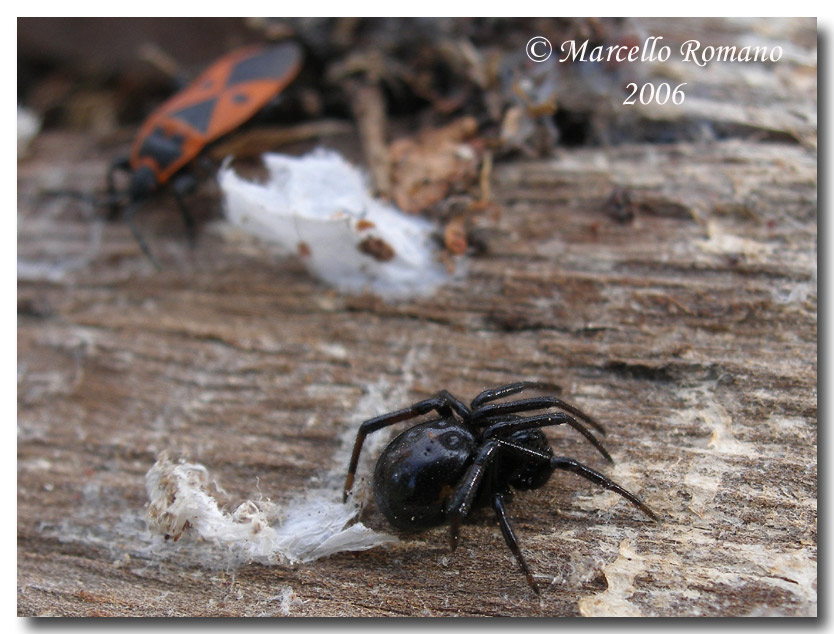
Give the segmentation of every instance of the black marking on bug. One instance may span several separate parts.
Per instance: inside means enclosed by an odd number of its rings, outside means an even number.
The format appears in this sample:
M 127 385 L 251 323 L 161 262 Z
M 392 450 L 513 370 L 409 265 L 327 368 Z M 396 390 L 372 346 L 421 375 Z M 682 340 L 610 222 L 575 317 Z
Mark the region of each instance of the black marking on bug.
M 171 135 L 167 135 L 163 129 L 155 128 L 145 139 L 139 151 L 140 156 L 152 157 L 162 170 L 167 167 L 180 157 L 185 139 L 182 135 L 175 134 Z
M 262 54 L 241 61 L 234 66 L 226 82 L 227 87 L 246 82 L 272 78 L 283 75 L 299 61 L 298 49 L 294 46 L 277 46 L 266 51 Z
M 171 113 L 171 117 L 175 118 L 182 121 L 201 133 L 205 134 L 208 130 L 217 101 L 217 97 L 213 97 L 175 112 Z
M 555 456 L 542 427 L 565 424 L 579 432 L 610 462 L 612 458 L 587 426 L 604 435 L 603 427 L 591 416 L 553 395 L 496 403 L 490 402 L 533 388 L 555 391 L 555 385 L 530 381 L 521 381 L 482 392 L 467 406 L 445 390 L 405 408 L 367 420 L 359 428 L 353 450 L 344 489 L 345 501 L 352 488 L 362 446 L 367 435 L 383 428 L 434 411 L 439 417 L 414 425 L 394 438 L 381 453 L 374 470 L 373 489 L 377 505 L 391 524 L 402 530 L 418 531 L 449 523 L 451 549 L 456 549 L 460 524 L 476 508 L 490 506 L 494 511 L 504 538 L 534 592 L 539 593 L 539 589 L 523 556 L 506 513 L 505 504 L 512 496 L 512 489 L 527 490 L 543 487 L 555 470 L 570 471 L 622 496 L 655 521 L 655 513 L 637 497 L 600 473 L 571 458 Z

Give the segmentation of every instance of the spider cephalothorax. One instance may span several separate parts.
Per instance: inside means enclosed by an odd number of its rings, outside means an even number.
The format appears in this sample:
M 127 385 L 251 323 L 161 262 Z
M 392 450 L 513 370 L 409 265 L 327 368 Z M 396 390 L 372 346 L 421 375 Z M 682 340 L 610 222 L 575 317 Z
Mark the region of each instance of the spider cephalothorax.
M 506 542 L 519 563 L 532 589 L 538 594 L 538 587 L 520 550 L 505 510 L 505 500 L 511 496 L 511 489 L 528 490 L 543 486 L 556 469 L 570 471 L 621 495 L 654 520 L 657 516 L 637 497 L 603 475 L 571 458 L 555 456 L 541 427 L 565 424 L 577 430 L 611 463 L 611 456 L 584 423 L 604 435 L 603 427 L 590 416 L 554 395 L 497 403 L 492 402 L 530 388 L 553 390 L 557 387 L 547 383 L 524 381 L 484 391 L 473 399 L 469 407 L 445 390 L 403 409 L 367 420 L 360 426 L 354 446 L 344 489 L 345 500 L 352 487 L 362 446 L 367 435 L 387 426 L 434 411 L 441 417 L 412 426 L 393 439 L 382 452 L 374 471 L 373 488 L 377 504 L 390 523 L 399 529 L 416 531 L 446 523 L 450 525 L 450 540 L 453 551 L 457 544 L 460 523 L 477 507 L 492 506 Z M 518 413 L 554 408 L 562 409 L 524 416 Z

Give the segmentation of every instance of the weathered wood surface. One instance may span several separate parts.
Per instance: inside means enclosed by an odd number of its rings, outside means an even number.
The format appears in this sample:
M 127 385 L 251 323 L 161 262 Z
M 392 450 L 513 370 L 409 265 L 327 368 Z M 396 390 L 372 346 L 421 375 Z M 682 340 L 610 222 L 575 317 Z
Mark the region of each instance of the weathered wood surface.
M 746 139 L 562 151 L 554 160 L 499 163 L 491 186 L 502 213 L 487 223 L 488 253 L 466 261 L 466 275 L 430 297 L 396 304 L 337 294 L 310 277 L 299 262 L 266 257 L 248 245 L 226 241 L 207 219 L 218 204 L 209 193 L 200 198 L 200 238 L 193 252 L 187 248 L 172 200 L 150 204 L 139 220 L 164 266 L 158 273 L 143 257 L 124 224 L 92 224 L 79 203 L 39 198 L 36 189 L 62 177 L 81 189 L 98 187 L 107 162 L 93 138 L 57 133 L 43 134 L 19 169 L 18 256 L 18 612 L 22 615 L 703 615 L 804 615 L 816 613 L 816 440 L 817 436 L 816 151 L 805 129 L 801 135 L 779 135 L 764 142 Z M 369 552 L 341 554 L 296 568 L 249 565 L 230 572 L 200 566 L 201 543 L 154 544 L 144 528 L 145 474 L 163 449 L 206 465 L 225 490 L 230 505 L 262 494 L 281 504 L 342 467 L 359 421 L 446 388 L 463 397 L 524 377 L 557 381 L 570 399 L 605 422 L 616 466 L 606 466 L 572 430 L 549 431 L 557 451 L 596 466 L 639 494 L 664 517 L 652 525 L 621 499 L 569 474 L 556 474 L 544 489 L 516 496 L 510 509 L 523 549 L 543 591 L 540 600 L 530 593 L 489 513 L 464 526 L 462 545 L 451 555 L 441 528 Z M 633 223 L 620 224 L 606 212 L 606 201 L 616 188 L 627 188 L 638 212 Z M 371 502 L 361 520 L 380 531 L 387 525 Z

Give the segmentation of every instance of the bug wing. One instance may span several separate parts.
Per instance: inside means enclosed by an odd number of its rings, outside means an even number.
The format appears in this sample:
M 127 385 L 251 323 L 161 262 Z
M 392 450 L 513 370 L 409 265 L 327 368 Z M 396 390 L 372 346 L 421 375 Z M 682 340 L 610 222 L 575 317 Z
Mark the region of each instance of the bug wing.
M 159 183 L 165 183 L 180 169 L 198 155 L 205 146 L 237 128 L 253 116 L 290 83 L 300 70 L 302 59 L 301 48 L 293 43 L 287 42 L 273 46 L 255 46 L 237 50 L 219 59 L 185 89 L 173 96 L 154 111 L 141 127 L 131 153 L 131 169 L 136 169 L 147 164 L 155 173 Z

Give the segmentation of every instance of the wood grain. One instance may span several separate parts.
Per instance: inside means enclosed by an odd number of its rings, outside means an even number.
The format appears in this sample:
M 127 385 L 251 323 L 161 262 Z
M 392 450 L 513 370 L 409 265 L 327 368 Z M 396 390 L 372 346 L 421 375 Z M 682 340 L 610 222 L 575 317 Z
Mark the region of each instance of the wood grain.
M 226 240 L 215 217 L 218 199 L 205 189 L 197 201 L 201 237 L 189 251 L 173 201 L 162 197 L 146 207 L 138 221 L 164 267 L 155 272 L 123 224 L 91 222 L 89 209 L 77 202 L 45 198 L 37 192 L 56 181 L 89 191 L 99 186 L 107 160 L 93 138 L 58 132 L 42 134 L 18 172 L 18 614 L 90 616 L 421 615 L 807 615 L 816 613 L 817 400 L 816 169 L 815 132 L 757 138 L 734 134 L 725 139 L 561 150 L 553 160 L 499 162 L 491 183 L 501 216 L 481 219 L 488 251 L 460 262 L 461 276 L 429 298 L 391 304 L 370 296 L 341 296 L 310 277 L 298 260 L 273 258 L 252 244 Z M 530 593 L 489 513 L 463 527 L 461 547 L 452 555 L 443 528 L 403 538 L 395 545 L 361 553 L 344 553 L 298 567 L 247 565 L 231 571 L 200 565 L 213 545 L 184 538 L 174 545 L 151 539 L 144 526 L 144 475 L 163 449 L 206 465 L 225 491 L 229 507 L 261 493 L 282 504 L 346 468 L 346 453 L 359 421 L 447 388 L 466 400 L 482 389 L 524 377 L 562 384 L 565 396 L 604 422 L 616 466 L 606 466 L 572 430 L 548 431 L 557 453 L 584 460 L 642 496 L 664 519 L 653 525 L 618 497 L 569 474 L 556 474 L 545 488 L 516 496 L 509 508 L 524 551 L 543 592 L 539 600 Z M 624 223 L 613 219 L 609 199 L 616 190 L 626 191 L 636 218 Z M 384 532 L 387 524 L 369 499 L 361 521 Z

